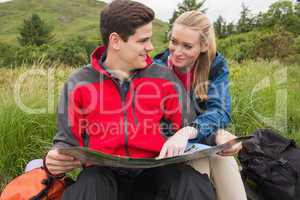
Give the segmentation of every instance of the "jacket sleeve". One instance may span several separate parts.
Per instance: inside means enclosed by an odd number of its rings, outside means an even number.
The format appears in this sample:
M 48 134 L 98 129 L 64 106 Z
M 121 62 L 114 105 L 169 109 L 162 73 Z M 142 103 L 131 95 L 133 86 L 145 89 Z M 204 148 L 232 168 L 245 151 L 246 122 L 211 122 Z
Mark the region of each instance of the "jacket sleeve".
M 64 86 L 61 94 L 57 112 L 57 127 L 58 131 L 53 141 L 53 148 L 65 147 L 74 146 L 78 146 L 79 144 L 77 136 L 81 135 L 80 124 L 80 119 L 84 119 L 80 113 L 80 95 L 78 91 L 74 90 L 75 85 L 73 81 L 68 81 Z
M 205 110 L 201 112 L 202 111 L 197 111 L 197 113 L 200 113 L 190 125 L 198 129 L 198 137 L 194 139 L 190 142 L 199 142 L 217 131 L 218 129 L 227 127 L 231 120 L 230 118 L 231 110 L 231 100 L 229 88 L 229 72 L 227 63 L 224 59 L 220 64 L 221 64 L 220 70 L 216 70 L 215 77 L 211 81 L 209 85 L 208 92 L 208 99 L 205 103 Z M 198 108 L 195 109 L 198 110 Z

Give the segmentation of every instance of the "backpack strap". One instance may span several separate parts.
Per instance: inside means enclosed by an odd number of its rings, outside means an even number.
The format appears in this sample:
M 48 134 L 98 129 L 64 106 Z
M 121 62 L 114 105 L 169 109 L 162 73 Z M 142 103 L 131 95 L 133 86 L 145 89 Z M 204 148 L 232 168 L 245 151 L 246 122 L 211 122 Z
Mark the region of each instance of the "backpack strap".
M 53 184 L 55 178 L 50 176 L 47 177 L 49 178 L 42 180 L 42 184 L 46 185 L 46 187 L 39 193 L 35 196 L 30 199 L 31 200 L 40 200 L 44 197 L 47 196 L 48 193 L 50 188 Z

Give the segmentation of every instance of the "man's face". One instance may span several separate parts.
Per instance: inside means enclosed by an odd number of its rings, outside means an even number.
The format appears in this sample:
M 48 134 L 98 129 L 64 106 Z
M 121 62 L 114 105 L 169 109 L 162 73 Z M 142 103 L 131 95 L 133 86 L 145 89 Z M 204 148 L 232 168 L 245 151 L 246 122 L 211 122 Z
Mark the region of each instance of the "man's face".
M 135 34 L 131 35 L 128 39 L 127 42 L 123 41 L 122 41 L 120 45 L 119 57 L 123 63 L 125 65 L 122 67 L 127 67 L 131 70 L 135 69 L 139 69 L 143 68 L 147 66 L 146 59 L 147 56 L 154 48 L 151 41 L 152 33 L 152 22 L 148 24 L 147 24 L 136 29 Z

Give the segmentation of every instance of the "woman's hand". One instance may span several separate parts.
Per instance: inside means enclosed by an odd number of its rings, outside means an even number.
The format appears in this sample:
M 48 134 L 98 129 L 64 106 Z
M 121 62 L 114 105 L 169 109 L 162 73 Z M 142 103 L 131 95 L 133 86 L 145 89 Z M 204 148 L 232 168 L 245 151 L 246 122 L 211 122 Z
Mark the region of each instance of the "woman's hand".
M 81 167 L 81 165 L 80 161 L 76 160 L 72 157 L 67 155 L 61 154 L 59 153 L 57 149 L 53 149 L 55 150 L 50 150 L 47 154 L 45 160 L 45 166 L 51 174 L 56 175 L 63 174 L 77 168 Z
M 158 158 L 163 158 L 177 156 L 182 155 L 184 152 L 189 139 L 193 139 L 194 138 L 197 136 L 197 129 L 196 129 L 193 127 L 188 126 L 183 128 L 178 131 L 171 137 L 166 141 L 161 150 Z
M 225 143 L 238 137 L 225 130 L 221 129 L 216 134 L 216 143 L 217 145 Z M 240 142 L 234 145 L 229 149 L 225 150 L 220 153 L 219 154 L 223 156 L 231 156 L 237 154 L 242 148 L 242 143 Z

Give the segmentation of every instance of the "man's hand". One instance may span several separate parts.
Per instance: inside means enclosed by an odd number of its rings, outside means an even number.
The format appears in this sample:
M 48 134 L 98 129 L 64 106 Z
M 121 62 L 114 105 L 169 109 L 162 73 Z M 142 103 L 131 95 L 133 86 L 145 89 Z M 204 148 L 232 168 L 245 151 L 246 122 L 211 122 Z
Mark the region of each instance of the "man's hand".
M 192 139 L 196 137 L 197 135 L 197 131 L 194 127 L 190 127 L 188 126 L 183 128 L 178 131 L 171 137 L 166 141 L 161 150 L 158 158 L 172 157 L 175 156 L 182 155 L 184 152 L 189 139 Z
M 236 136 L 227 131 L 222 129 L 223 130 L 219 130 L 216 134 L 216 144 L 222 144 L 234 139 L 237 138 Z M 224 151 L 220 153 L 219 154 L 223 156 L 231 156 L 237 154 L 242 148 L 242 143 L 240 142 L 231 147 L 231 148 Z
M 50 150 L 47 154 L 47 155 L 45 159 L 45 163 L 47 168 L 51 174 L 56 175 L 62 174 L 70 171 L 76 168 L 77 168 L 81 167 L 81 163 L 77 160 L 70 156 L 61 154 L 57 151 L 59 150 L 53 149 L 55 150 Z

